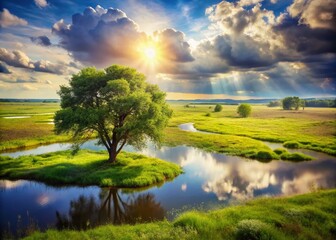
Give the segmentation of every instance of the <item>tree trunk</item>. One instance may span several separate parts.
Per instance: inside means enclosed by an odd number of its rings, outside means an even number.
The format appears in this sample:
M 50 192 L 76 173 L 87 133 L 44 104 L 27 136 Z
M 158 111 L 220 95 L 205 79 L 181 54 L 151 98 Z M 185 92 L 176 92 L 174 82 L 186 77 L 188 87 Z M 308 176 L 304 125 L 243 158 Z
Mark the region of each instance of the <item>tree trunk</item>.
M 109 158 L 108 162 L 112 163 L 112 164 L 116 162 L 117 152 L 117 146 L 118 144 L 114 142 L 113 141 L 111 148 L 108 150 L 109 154 Z
M 109 151 L 109 157 L 108 162 L 113 163 L 117 162 L 116 161 L 116 157 L 117 155 L 115 150 L 114 152 L 111 148 Z

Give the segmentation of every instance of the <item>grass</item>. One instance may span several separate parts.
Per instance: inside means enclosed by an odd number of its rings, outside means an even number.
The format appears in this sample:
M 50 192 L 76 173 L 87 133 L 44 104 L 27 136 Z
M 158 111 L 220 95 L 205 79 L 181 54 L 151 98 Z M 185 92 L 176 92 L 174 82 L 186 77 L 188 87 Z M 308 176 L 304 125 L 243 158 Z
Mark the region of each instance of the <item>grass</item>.
M 196 147 L 204 150 L 210 152 L 227 153 L 225 154 L 244 157 L 258 160 L 262 161 L 277 160 L 281 159 L 286 160 L 298 161 L 309 160 L 313 160 L 313 158 L 309 156 L 304 154 L 294 153 L 290 153 L 286 152 L 286 158 L 283 158 L 270 149 L 269 147 L 262 142 L 248 137 L 237 136 L 233 135 L 207 134 L 202 133 L 198 132 L 189 132 L 183 131 L 173 127 L 166 128 L 165 140 L 165 144 L 174 146 L 181 145 L 187 145 Z M 300 156 L 300 158 L 296 159 L 297 156 Z
M 0 156 L 0 178 L 4 179 L 29 179 L 41 181 L 51 184 L 57 184 L 95 185 L 104 186 L 129 187 L 142 187 L 160 183 L 166 180 L 171 179 L 179 175 L 182 171 L 178 165 L 158 159 L 147 157 L 141 154 L 121 152 L 117 158 L 117 164 L 113 165 L 107 162 L 108 156 L 106 152 L 100 151 L 81 150 L 74 156 L 71 155 L 71 151 L 64 151 L 45 154 L 34 156 L 23 156 L 15 159 L 8 157 Z
M 22 148 L 44 144 L 59 142 L 69 141 L 70 137 L 66 135 L 54 135 L 53 130 L 55 125 L 51 124 L 55 112 L 60 108 L 58 103 L 0 103 L 0 151 Z M 3 117 L 11 117 L 14 116 L 24 116 L 29 118 L 19 118 L 7 119 Z
M 224 106 L 222 112 L 216 113 L 212 113 L 211 117 L 205 117 L 206 113 L 211 111 L 208 105 L 198 105 L 194 108 L 185 108 L 180 105 L 174 105 L 174 116 L 170 123 L 170 127 L 175 127 L 182 123 L 190 122 L 194 122 L 197 129 L 210 132 L 226 135 L 242 136 L 252 138 L 258 140 L 283 143 L 289 141 L 296 141 L 300 143 L 300 148 L 304 148 L 327 153 L 327 154 L 336 155 L 336 143 L 335 139 L 336 131 L 336 123 L 335 119 L 336 113 L 336 109 L 328 108 L 313 108 L 297 111 L 285 111 L 279 108 L 268 108 L 265 106 L 252 105 L 252 115 L 248 118 L 239 118 L 236 112 L 237 106 Z
M 236 111 L 237 106 L 231 106 L 223 105 L 223 111 L 216 113 L 207 105 L 198 105 L 194 107 L 187 108 L 179 104 L 172 105 L 174 113 L 164 134 L 166 145 L 178 145 L 185 144 L 211 151 L 261 160 L 265 161 L 265 157 L 269 160 L 270 156 L 274 159 L 281 159 L 279 155 L 272 152 L 270 148 L 259 140 L 263 140 L 286 143 L 295 141 L 299 144 L 299 148 L 306 148 L 327 153 L 332 155 L 336 155 L 335 128 L 336 124 L 335 117 L 336 109 L 316 109 L 312 108 L 302 111 L 285 111 L 275 108 L 268 108 L 264 106 L 252 106 L 252 116 L 248 118 L 238 118 Z M 59 109 L 59 105 L 55 103 L 7 103 L 0 105 L 0 151 L 8 150 L 58 142 L 71 141 L 70 136 L 53 134 L 53 124 L 47 124 L 54 115 L 32 115 L 36 114 L 46 114 L 54 112 Z M 214 136 L 198 133 L 185 132 L 178 129 L 178 124 L 194 122 L 197 129 L 221 134 L 218 136 Z M 287 154 L 282 159 L 291 160 L 298 156 L 302 160 L 310 160 L 309 156 Z M 4 119 L 3 116 L 23 115 L 24 114 L 31 116 L 30 118 L 16 119 Z
M 267 199 L 265 198 L 249 201 L 242 205 L 238 206 L 233 206 L 214 211 L 206 212 L 193 211 L 185 213 L 172 222 L 165 221 L 143 224 L 115 226 L 111 225 L 107 225 L 85 231 L 76 231 L 66 230 L 60 231 L 52 230 L 48 230 L 44 233 L 36 232 L 25 239 L 29 239 L 129 239 L 233 239 L 323 239 L 327 240 L 335 239 L 336 235 L 336 197 L 336 190 L 322 190 L 312 193 L 292 197 Z

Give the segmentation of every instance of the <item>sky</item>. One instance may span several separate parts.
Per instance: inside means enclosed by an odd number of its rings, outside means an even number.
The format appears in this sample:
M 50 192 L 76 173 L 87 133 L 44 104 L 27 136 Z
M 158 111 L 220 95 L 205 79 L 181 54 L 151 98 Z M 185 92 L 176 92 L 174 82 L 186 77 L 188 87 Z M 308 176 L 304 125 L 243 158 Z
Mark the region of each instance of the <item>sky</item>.
M 67 85 L 73 74 L 77 74 L 82 68 L 90 66 L 103 69 L 113 64 L 119 64 L 133 67 L 147 76 L 147 81 L 159 85 L 167 94 L 167 99 L 218 99 L 282 98 L 286 96 L 313 97 L 336 97 L 336 0 L 233 0 L 229 1 L 199 0 L 83 0 L 79 1 L 61 0 L 6 0 L 0 2 L 0 98 L 59 98 L 57 93 L 60 85 Z

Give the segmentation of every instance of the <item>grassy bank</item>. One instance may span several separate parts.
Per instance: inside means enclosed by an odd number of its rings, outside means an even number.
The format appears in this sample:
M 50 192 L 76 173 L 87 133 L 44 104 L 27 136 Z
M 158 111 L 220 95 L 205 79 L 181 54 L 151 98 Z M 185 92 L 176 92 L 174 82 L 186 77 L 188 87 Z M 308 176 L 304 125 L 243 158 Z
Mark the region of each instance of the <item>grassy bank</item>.
M 65 184 L 88 185 L 108 186 L 129 187 L 142 187 L 156 184 L 175 177 L 183 171 L 178 165 L 158 159 L 147 157 L 140 154 L 121 152 L 117 158 L 117 164 L 112 165 L 106 161 L 108 158 L 106 151 L 98 151 L 81 150 L 74 156 L 71 155 L 71 151 L 64 151 L 34 156 L 24 156 L 13 159 L 14 158 L 0 156 L 0 178 L 13 179 L 28 179 L 42 181 L 51 184 Z
M 237 106 L 223 106 L 223 111 L 218 113 L 213 113 L 213 106 L 205 105 L 197 105 L 194 107 L 187 108 L 181 105 L 176 105 L 174 108 L 174 116 L 170 122 L 170 127 L 175 127 L 182 123 L 193 122 L 195 127 L 200 130 L 226 135 L 242 136 L 259 140 L 274 142 L 284 143 L 288 141 L 296 141 L 300 144 L 299 147 L 327 153 L 331 155 L 336 155 L 336 142 L 335 138 L 336 130 L 336 120 L 335 122 L 336 109 L 311 108 L 298 111 L 285 111 L 279 108 L 269 108 L 265 106 L 252 106 L 252 115 L 248 118 L 239 118 L 236 112 Z
M 119 226 L 107 225 L 85 231 L 77 231 L 65 230 L 59 232 L 55 230 L 49 230 L 45 233 L 37 232 L 26 239 L 252 239 L 335 239 L 336 235 L 336 198 L 336 190 L 326 190 L 292 197 L 282 198 L 260 199 L 250 201 L 243 205 L 230 207 L 205 213 L 195 211 L 184 213 L 173 222 L 164 221 L 155 223 Z

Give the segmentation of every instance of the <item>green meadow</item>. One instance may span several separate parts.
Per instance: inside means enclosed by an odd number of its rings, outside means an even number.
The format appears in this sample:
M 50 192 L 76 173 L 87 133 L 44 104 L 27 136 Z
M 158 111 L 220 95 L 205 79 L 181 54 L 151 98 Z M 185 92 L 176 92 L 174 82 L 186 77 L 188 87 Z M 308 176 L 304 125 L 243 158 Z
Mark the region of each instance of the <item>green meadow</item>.
M 105 163 L 108 156 L 106 151 L 99 151 L 81 150 L 75 155 L 72 154 L 71 150 L 51 153 L 34 156 L 22 156 L 16 159 L 0 156 L 0 178 L 11 179 L 30 179 L 44 182 L 55 185 L 67 184 L 86 185 L 93 185 L 115 187 L 144 187 L 160 183 L 173 178 L 183 172 L 178 165 L 154 158 L 150 158 L 140 154 L 121 152 L 118 157 L 118 161 L 112 168 L 111 164 Z
M 267 155 L 267 159 L 289 159 L 288 155 L 281 157 L 259 140 L 287 144 L 294 142 L 300 148 L 304 148 L 322 152 L 332 155 L 336 155 L 336 143 L 335 139 L 336 129 L 336 110 L 331 108 L 309 108 L 297 111 L 286 111 L 279 108 L 269 108 L 265 106 L 257 105 L 253 106 L 252 116 L 248 118 L 240 118 L 236 112 L 237 106 L 223 105 L 223 111 L 214 113 L 214 105 L 193 105 L 186 107 L 182 104 L 172 104 L 173 115 L 165 132 L 165 145 L 172 145 L 186 144 L 207 150 L 263 160 L 262 156 Z M 58 103 L 29 103 L 9 104 L 0 103 L 0 110 L 0 150 L 2 151 L 56 142 L 72 141 L 69 135 L 54 135 L 52 122 L 54 112 L 60 108 Z M 197 129 L 218 134 L 214 136 L 199 133 L 186 132 L 179 129 L 177 125 L 192 122 Z M 29 116 L 28 118 L 20 118 L 8 119 L 2 117 Z M 300 156 L 296 160 L 309 160 L 308 156 Z M 257 155 L 261 151 L 270 153 Z

